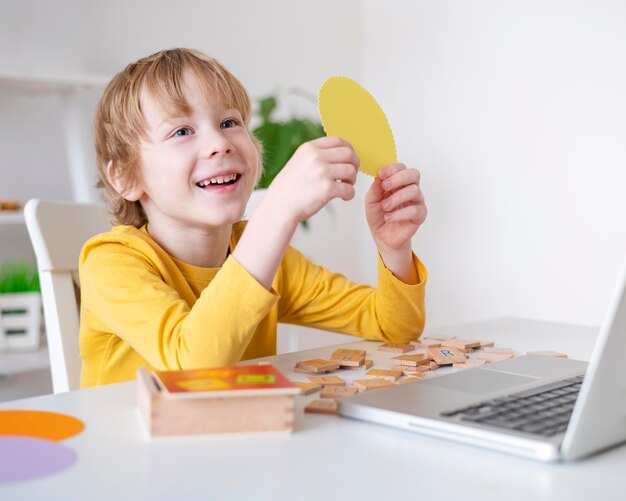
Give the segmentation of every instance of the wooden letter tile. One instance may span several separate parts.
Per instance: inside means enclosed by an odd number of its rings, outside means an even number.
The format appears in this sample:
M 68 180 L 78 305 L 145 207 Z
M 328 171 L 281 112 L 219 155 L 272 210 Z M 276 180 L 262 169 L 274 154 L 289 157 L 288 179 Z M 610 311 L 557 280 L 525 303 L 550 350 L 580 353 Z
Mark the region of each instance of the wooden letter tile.
M 485 361 L 467 361 L 463 363 L 457 363 L 453 364 L 453 368 L 456 369 L 465 369 L 477 367 L 486 363 Z
M 482 350 L 486 353 L 502 353 L 514 355 L 515 354 L 514 350 L 510 348 L 492 347 L 486 347 Z
M 554 351 L 553 351 L 547 350 L 549 351 L 537 351 L 527 352 L 527 354 L 532 355 L 536 355 L 551 356 L 559 358 L 568 358 L 568 355 Z
M 358 388 L 354 386 L 325 386 L 322 390 L 320 394 L 320 398 L 326 398 L 337 399 L 345 397 L 354 395 L 359 392 Z
M 359 350 L 339 349 L 332 353 L 331 360 L 337 363 L 341 366 L 357 366 L 363 365 L 365 360 L 366 352 L 365 350 Z
M 415 348 L 412 344 L 408 343 L 383 343 L 378 348 L 379 351 L 385 351 L 397 353 L 404 353 L 415 350 Z
M 339 367 L 338 363 L 325 360 L 317 359 L 302 361 L 296 363 L 294 370 L 295 372 L 314 373 L 323 373 L 338 369 Z
M 293 385 L 294 384 L 300 388 L 302 396 L 303 395 L 308 395 L 316 392 L 321 390 L 322 386 L 311 383 L 303 382 L 297 382 L 293 381 Z
M 513 358 L 514 355 L 509 353 L 486 353 L 476 356 L 476 360 L 480 361 L 484 361 L 488 363 L 501 361 L 506 359 Z
M 446 348 L 442 347 L 440 348 L 430 348 L 429 353 L 433 360 L 440 365 L 448 365 L 456 363 L 464 363 L 467 358 L 464 352 L 455 348 L 451 347 Z
M 318 399 L 310 402 L 304 409 L 306 413 L 329 414 L 338 414 L 338 405 L 336 399 Z
M 395 384 L 385 379 L 379 378 L 374 378 L 370 379 L 354 380 L 353 382 L 354 386 L 358 388 L 361 391 L 368 391 L 374 389 L 382 388 L 390 386 Z
M 346 382 L 338 376 L 311 376 L 308 378 L 311 383 L 316 384 L 323 386 L 345 386 Z
M 423 365 L 421 366 L 414 367 L 408 366 L 401 366 L 403 371 L 403 375 L 407 376 L 418 377 L 420 376 L 415 376 L 416 373 L 421 373 L 426 372 L 431 370 L 430 365 Z
M 416 354 L 414 355 L 403 355 L 391 358 L 393 359 L 391 360 L 400 365 L 404 365 L 416 367 L 422 365 L 429 364 L 431 357 L 430 355 L 422 354 Z
M 381 378 L 386 379 L 392 382 L 396 381 L 403 375 L 403 371 L 397 370 L 376 369 L 372 369 L 365 373 L 365 379 L 374 378 Z
M 363 364 L 356 366 L 340 366 L 341 371 L 342 370 L 352 370 L 363 369 L 367 370 L 373 366 L 373 361 L 371 360 L 364 360 Z
M 433 339 L 425 338 L 420 338 L 411 342 L 415 347 L 420 348 L 438 347 L 441 346 L 441 341 Z
M 426 339 L 440 341 L 446 341 L 454 339 L 456 339 L 456 336 L 452 335 L 440 334 L 430 334 L 423 339 Z
M 443 348 L 455 348 L 464 352 L 470 351 L 475 348 L 480 348 L 480 341 L 473 340 L 455 339 L 446 340 L 442 341 L 441 346 Z

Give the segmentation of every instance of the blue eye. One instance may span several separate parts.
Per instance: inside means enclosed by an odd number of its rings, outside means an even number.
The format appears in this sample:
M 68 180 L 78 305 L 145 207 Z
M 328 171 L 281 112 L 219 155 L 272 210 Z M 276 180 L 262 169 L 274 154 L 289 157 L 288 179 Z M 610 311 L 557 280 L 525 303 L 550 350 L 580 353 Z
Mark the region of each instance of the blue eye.
M 221 128 L 223 129 L 236 127 L 240 123 L 235 119 L 227 119 L 221 123 Z
M 190 129 L 186 127 L 183 127 L 175 131 L 174 135 L 177 136 L 186 136 L 191 134 L 191 130 Z

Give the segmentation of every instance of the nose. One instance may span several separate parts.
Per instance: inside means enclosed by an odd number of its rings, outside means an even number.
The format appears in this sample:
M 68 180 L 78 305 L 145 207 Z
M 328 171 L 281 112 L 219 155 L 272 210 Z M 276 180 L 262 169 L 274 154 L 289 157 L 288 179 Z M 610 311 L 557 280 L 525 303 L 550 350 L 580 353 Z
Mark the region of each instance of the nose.
M 233 153 L 234 148 L 232 144 L 224 134 L 220 132 L 216 132 L 209 134 L 204 143 L 205 144 L 203 157 L 212 158 L 218 158 L 223 156 L 227 156 Z

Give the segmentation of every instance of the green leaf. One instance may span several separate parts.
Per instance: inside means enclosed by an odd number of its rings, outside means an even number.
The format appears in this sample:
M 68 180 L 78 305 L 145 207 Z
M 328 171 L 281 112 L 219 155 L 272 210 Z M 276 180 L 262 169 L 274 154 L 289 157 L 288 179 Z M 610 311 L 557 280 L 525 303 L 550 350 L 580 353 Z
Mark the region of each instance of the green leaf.
M 264 124 L 270 122 L 272 113 L 276 107 L 277 102 L 274 96 L 270 96 L 261 100 L 259 104 L 259 114 Z
M 258 114 L 262 121 L 261 125 L 254 129 L 253 133 L 263 145 L 263 155 L 264 173 L 257 187 L 262 188 L 267 188 L 300 146 L 304 143 L 325 135 L 322 125 L 311 120 L 294 118 L 286 122 L 273 122 L 271 116 L 277 105 L 277 100 L 273 95 L 259 101 Z M 303 221 L 303 227 L 308 228 L 308 223 Z

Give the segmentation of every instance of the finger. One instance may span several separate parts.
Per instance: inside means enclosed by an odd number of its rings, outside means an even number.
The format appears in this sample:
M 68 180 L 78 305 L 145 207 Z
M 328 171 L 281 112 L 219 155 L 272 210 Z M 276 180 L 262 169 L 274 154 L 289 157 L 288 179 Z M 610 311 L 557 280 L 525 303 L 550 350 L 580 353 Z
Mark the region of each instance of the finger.
M 382 181 L 377 176 L 373 182 L 370 188 L 365 196 L 365 202 L 369 204 L 370 203 L 376 203 L 380 202 L 383 198 L 384 192 L 381 185 Z
M 382 203 L 382 208 L 387 212 L 391 211 L 409 202 L 416 203 L 424 202 L 423 193 L 417 184 L 412 184 L 403 187 L 386 198 Z
M 335 135 L 331 136 L 324 136 L 320 138 L 310 141 L 310 143 L 318 147 L 326 149 L 327 148 L 344 147 L 348 147 L 353 149 L 352 145 L 347 141 L 340 137 Z
M 399 170 L 388 177 L 382 180 L 382 186 L 385 191 L 390 191 L 398 189 L 411 184 L 419 185 L 421 176 L 418 170 L 414 168 Z
M 413 204 L 408 206 L 400 208 L 392 212 L 385 213 L 384 218 L 386 222 L 396 222 L 409 221 L 419 225 L 425 220 L 427 213 L 426 205 L 420 204 Z
M 385 179 L 402 170 L 406 170 L 406 165 L 402 163 L 392 163 L 384 166 L 378 170 L 377 175 L 379 177 L 382 179 Z
M 338 147 L 323 149 L 319 152 L 324 160 L 331 163 L 350 163 L 358 170 L 360 163 L 360 159 L 354 150 L 348 146 L 342 146 Z
M 355 189 L 351 184 L 343 182 L 334 182 L 331 190 L 332 198 L 340 198 L 346 201 L 353 199 L 355 195 Z
M 334 164 L 330 164 L 324 173 L 327 176 L 334 181 L 338 181 L 352 185 L 356 183 L 357 175 L 357 171 L 354 165 L 349 163 L 338 163 Z

